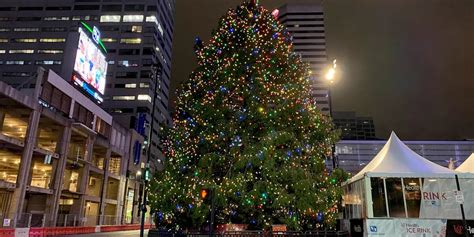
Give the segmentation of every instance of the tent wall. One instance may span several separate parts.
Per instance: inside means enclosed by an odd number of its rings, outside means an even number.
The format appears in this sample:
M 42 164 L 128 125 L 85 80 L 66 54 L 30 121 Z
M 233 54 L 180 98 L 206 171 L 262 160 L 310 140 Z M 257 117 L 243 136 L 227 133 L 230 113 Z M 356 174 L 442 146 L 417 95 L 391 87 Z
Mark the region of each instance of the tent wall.
M 463 190 L 464 200 L 464 207 L 465 215 L 466 219 L 470 220 L 474 220 L 474 179 L 470 178 L 460 178 L 459 181 L 461 190 Z
M 455 219 L 461 219 L 461 213 L 460 206 L 455 199 L 454 192 L 457 188 L 454 178 L 421 178 L 417 177 L 411 178 L 378 177 L 363 177 L 365 178 L 346 185 L 344 191 L 345 213 L 345 218 L 349 219 L 370 218 L 421 218 L 428 219 L 432 218 Z M 470 178 L 460 179 L 461 190 L 463 191 L 465 199 L 464 205 L 467 219 L 474 219 L 474 179 Z
M 355 182 L 348 184 L 344 186 L 344 193 L 343 197 L 344 209 L 344 215 L 346 219 L 361 219 L 367 217 L 366 210 L 366 196 L 364 178 Z

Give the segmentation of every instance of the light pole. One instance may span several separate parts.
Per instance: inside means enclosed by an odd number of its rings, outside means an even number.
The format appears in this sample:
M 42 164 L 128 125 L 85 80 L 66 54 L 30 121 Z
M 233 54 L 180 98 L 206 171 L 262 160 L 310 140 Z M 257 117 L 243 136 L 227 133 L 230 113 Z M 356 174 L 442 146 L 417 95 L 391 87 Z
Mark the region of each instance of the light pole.
M 153 128 L 155 117 L 154 119 L 155 107 L 155 101 L 157 96 L 158 82 L 158 78 L 160 77 L 159 73 L 161 68 L 156 65 L 152 66 L 152 75 L 154 83 L 153 96 L 151 102 L 152 107 L 151 114 L 151 118 L 148 136 L 147 153 L 147 161 L 145 167 L 145 172 L 142 176 L 144 180 L 144 190 L 143 201 L 141 209 L 142 213 L 141 214 L 140 233 L 140 237 L 144 237 L 144 229 L 145 215 L 147 211 L 147 203 L 148 187 L 148 183 L 150 179 L 150 166 L 152 142 Z
M 331 86 L 334 82 L 334 80 L 336 75 L 337 61 L 335 58 L 332 62 L 332 64 L 327 70 L 325 74 L 325 79 L 329 82 L 328 91 L 328 95 L 329 113 L 331 117 L 333 119 L 332 106 L 331 90 Z M 331 150 L 331 156 L 332 160 L 333 168 L 334 169 L 338 167 L 338 163 L 335 154 L 335 144 L 333 144 Z

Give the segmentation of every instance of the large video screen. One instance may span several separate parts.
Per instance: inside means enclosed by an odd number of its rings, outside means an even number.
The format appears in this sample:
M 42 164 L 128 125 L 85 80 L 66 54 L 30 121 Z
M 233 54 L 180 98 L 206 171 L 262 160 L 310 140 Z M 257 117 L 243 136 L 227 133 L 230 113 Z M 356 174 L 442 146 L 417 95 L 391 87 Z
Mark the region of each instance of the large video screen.
M 84 31 L 80 26 L 79 29 L 79 34 L 80 34 L 77 52 L 75 61 L 74 70 L 81 78 L 85 82 L 91 86 L 100 93 L 104 94 L 105 87 L 106 83 L 107 61 L 105 56 L 99 48 L 89 36 Z

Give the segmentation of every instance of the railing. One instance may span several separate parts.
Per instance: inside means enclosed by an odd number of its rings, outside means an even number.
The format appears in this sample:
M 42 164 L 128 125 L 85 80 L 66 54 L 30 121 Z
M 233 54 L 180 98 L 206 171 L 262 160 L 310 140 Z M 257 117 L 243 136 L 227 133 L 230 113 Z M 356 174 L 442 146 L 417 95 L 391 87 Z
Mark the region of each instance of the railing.
M 252 231 L 235 231 L 220 233 L 216 232 L 211 235 L 217 237 L 292 237 L 296 236 L 313 237 L 349 237 L 349 233 L 346 231 L 331 231 L 316 231 L 298 232 L 294 231 L 276 232 Z M 207 232 L 190 232 L 186 233 L 182 232 L 171 232 L 164 230 L 158 230 L 150 230 L 151 236 L 170 237 L 201 237 L 212 236 Z
M 89 215 L 82 218 L 81 219 L 81 224 L 84 226 L 96 226 L 98 224 L 99 216 L 93 215 Z
M 132 221 L 133 221 L 133 217 L 131 216 L 125 216 L 123 220 L 123 224 L 133 224 Z
M 24 213 L 22 213 L 16 217 L 16 226 L 14 226 L 18 228 L 33 227 L 44 227 L 45 225 L 46 215 L 44 214 Z
M 79 224 L 79 220 L 78 215 L 74 214 L 58 214 L 56 225 L 57 226 L 78 226 Z
M 136 217 L 135 223 L 131 223 L 130 218 L 124 217 L 126 222 L 122 223 L 122 216 L 106 215 L 102 215 L 98 216 L 92 215 L 86 216 L 82 218 L 76 214 L 58 214 L 56 221 L 56 227 L 67 227 L 86 226 L 109 225 L 136 224 L 140 224 L 140 218 Z M 0 228 L 18 228 L 41 227 L 45 227 L 50 224 L 46 224 L 47 218 L 47 214 L 38 213 L 40 214 L 32 213 L 23 213 L 19 214 L 16 218 L 16 222 L 12 219 L 9 226 L 3 226 L 6 215 L 0 213 Z M 154 225 L 151 217 L 145 219 L 145 225 Z
M 102 215 L 100 216 L 99 217 L 99 225 L 119 225 L 121 220 L 121 216 L 107 215 Z

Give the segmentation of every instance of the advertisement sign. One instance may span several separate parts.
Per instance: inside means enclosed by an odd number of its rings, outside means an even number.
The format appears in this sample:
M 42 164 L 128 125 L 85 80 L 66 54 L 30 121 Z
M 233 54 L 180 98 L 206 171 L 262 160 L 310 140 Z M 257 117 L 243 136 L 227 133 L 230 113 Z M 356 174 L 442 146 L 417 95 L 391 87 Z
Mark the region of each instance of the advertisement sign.
M 465 237 L 464 232 L 463 232 L 465 228 L 464 227 L 462 220 L 448 220 L 447 223 L 446 237 Z M 469 234 L 469 236 L 474 237 L 474 220 L 467 220 L 467 230 Z
M 85 91 L 89 94 L 94 91 L 96 91 L 103 95 L 104 93 L 106 82 L 107 62 L 104 54 L 96 43 L 89 36 L 83 28 L 79 26 L 79 40 L 76 55 L 74 67 L 74 71 L 79 76 L 75 76 L 74 81 L 79 80 L 88 85 L 81 87 L 85 88 L 89 88 L 90 91 Z M 101 33 L 95 33 L 94 36 L 99 37 Z M 97 32 L 99 31 L 95 28 L 94 28 Z
M 432 218 L 455 219 L 461 219 L 461 213 L 460 206 L 456 199 L 454 191 L 456 188 L 456 183 L 454 178 L 450 179 L 425 179 L 422 188 L 422 196 L 420 212 L 420 218 Z
M 367 236 L 372 237 L 383 236 L 392 237 L 446 237 L 447 220 L 438 220 L 416 219 L 366 219 L 366 228 Z
M 446 232 L 447 224 L 446 220 L 434 220 L 412 219 L 396 219 L 394 223 L 395 230 L 397 234 L 396 236 L 405 237 L 446 237 Z
M 369 237 L 378 236 L 394 236 L 395 234 L 394 221 L 396 220 L 390 219 L 367 219 L 366 224 L 367 233 Z

